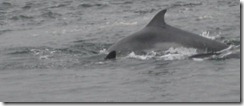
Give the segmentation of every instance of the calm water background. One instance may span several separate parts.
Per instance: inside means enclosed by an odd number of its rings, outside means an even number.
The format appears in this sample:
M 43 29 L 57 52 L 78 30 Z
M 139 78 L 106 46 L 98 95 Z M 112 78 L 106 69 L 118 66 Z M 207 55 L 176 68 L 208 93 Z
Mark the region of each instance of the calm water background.
M 105 54 L 101 53 L 102 50 L 106 49 L 115 42 L 144 27 L 157 12 L 165 8 L 171 7 L 166 16 L 166 22 L 171 25 L 197 34 L 207 31 L 210 35 L 214 36 L 219 35 L 226 40 L 234 40 L 236 45 L 240 45 L 240 2 L 237 0 L 133 0 L 32 0 L 0 0 L 0 101 L 7 102 L 240 102 L 240 59 L 209 60 L 199 61 L 195 61 L 187 59 L 173 60 L 167 60 L 149 59 L 145 60 L 121 57 L 114 61 L 103 61 Z

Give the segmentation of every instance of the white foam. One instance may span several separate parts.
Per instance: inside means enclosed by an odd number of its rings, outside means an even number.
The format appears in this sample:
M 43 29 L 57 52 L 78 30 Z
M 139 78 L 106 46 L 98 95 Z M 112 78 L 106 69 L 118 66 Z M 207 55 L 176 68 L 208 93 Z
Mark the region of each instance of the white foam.
M 42 55 L 44 56 L 39 56 L 39 59 L 49 59 L 50 56 L 48 55 Z
M 115 25 L 126 25 L 124 26 L 136 25 L 139 23 L 137 22 L 116 22 Z
M 215 39 L 220 37 L 220 35 L 219 34 L 215 36 L 210 36 L 210 35 L 209 31 L 204 31 L 199 35 L 201 36 L 212 40 L 216 40 Z
M 106 25 L 115 26 L 120 26 L 121 25 L 126 26 L 130 26 L 137 25 L 139 23 L 135 21 L 133 22 L 119 21 L 115 21 L 117 22 L 106 22 Z M 104 26 L 103 25 L 103 27 L 104 27 Z
M 108 54 L 108 51 L 105 49 L 101 49 L 103 50 L 99 50 L 99 54 Z
M 188 48 L 182 47 L 174 48 L 172 47 L 165 51 L 156 51 L 158 52 L 152 51 L 145 53 L 147 54 L 140 55 L 142 54 L 137 54 L 134 52 L 129 53 L 125 58 L 130 58 L 142 60 L 146 60 L 154 58 L 154 59 L 161 60 L 181 60 L 186 59 L 193 55 L 198 54 L 197 49 L 193 48 Z M 220 53 L 220 55 L 213 55 L 208 57 L 202 58 L 193 58 L 194 61 L 203 61 L 208 59 L 223 58 L 233 53 L 232 50 L 233 49 L 238 48 L 234 46 L 231 46 L 227 48 L 216 53 Z M 103 49 L 98 52 L 101 54 L 108 54 L 108 51 L 105 49 Z
M 187 58 L 192 55 L 197 54 L 197 50 L 192 48 L 187 48 L 181 47 L 179 48 L 169 48 L 168 50 L 164 51 L 164 53 L 152 51 L 147 53 L 148 54 L 143 55 L 139 55 L 134 53 L 135 52 L 131 52 L 131 53 L 127 55 L 127 58 L 133 58 L 143 60 L 147 60 L 153 58 L 155 58 L 161 60 L 161 59 L 166 60 L 181 60 Z
M 197 53 L 197 49 L 193 48 L 180 47 L 176 48 L 171 47 L 172 48 L 170 48 L 164 52 L 167 53 L 172 53 L 170 54 L 174 53 L 187 55 L 189 55 L 187 56 L 192 55 Z
M 169 60 L 181 60 L 187 58 L 192 55 L 197 54 L 197 49 L 191 48 L 185 48 L 183 47 L 175 48 L 172 47 L 165 51 L 165 54 L 159 57 L 160 59 Z
M 34 55 L 39 57 L 39 59 L 48 59 L 52 57 L 54 55 L 56 55 L 54 54 L 58 51 L 47 49 L 49 48 L 44 48 L 46 49 L 32 49 L 30 50 L 33 54 Z
M 185 59 L 185 56 L 181 54 L 167 54 L 159 57 L 161 58 L 159 59 L 170 60 L 180 60 Z
M 200 20 L 206 19 L 210 19 L 214 18 L 210 15 L 206 15 L 202 16 L 199 16 L 198 19 Z
M 200 58 L 191 58 L 195 61 L 204 61 L 206 59 Z
M 127 58 L 133 58 L 137 59 L 144 60 L 150 59 L 156 56 L 156 52 L 152 51 L 150 52 L 149 52 L 145 55 L 138 55 L 133 52 L 132 52 L 129 54 L 128 54 Z

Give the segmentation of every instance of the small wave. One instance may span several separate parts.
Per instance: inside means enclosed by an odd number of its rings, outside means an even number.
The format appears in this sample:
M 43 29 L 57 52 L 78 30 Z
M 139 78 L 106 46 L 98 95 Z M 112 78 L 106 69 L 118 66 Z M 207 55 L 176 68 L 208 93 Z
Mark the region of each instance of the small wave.
M 97 7 L 105 7 L 109 5 L 106 3 L 83 3 L 79 5 L 78 4 L 78 8 L 84 8 Z
M 0 30 L 0 35 L 4 33 L 11 32 L 13 30 L 7 29 L 5 30 Z
M 190 3 L 183 2 L 181 1 L 177 1 L 179 2 L 175 2 L 175 3 L 171 5 L 171 8 L 180 7 L 192 7 L 199 6 L 203 4 L 202 2 Z
M 133 22 L 127 22 L 123 21 L 119 21 L 117 22 L 112 22 L 114 23 L 110 22 L 106 22 L 106 24 L 112 26 L 110 27 L 115 26 L 131 26 L 136 25 L 139 23 L 135 21 Z M 99 28 L 103 28 L 106 26 L 102 26 Z
M 45 18 L 54 18 L 55 19 L 62 16 L 62 14 L 51 12 L 53 11 L 48 11 L 44 12 L 41 16 Z
M 49 7 L 50 8 L 58 8 L 65 7 L 71 4 L 72 1 L 68 1 L 66 2 L 57 4 L 53 6 Z
M 240 49 L 239 47 L 241 46 L 237 46 L 231 45 L 227 48 L 222 50 L 215 53 L 209 53 L 197 54 L 197 56 L 195 55 L 190 57 L 195 61 L 199 61 L 208 60 L 222 60 L 228 58 L 240 58 Z
M 14 16 L 9 19 L 14 20 L 24 20 L 33 19 L 35 17 L 23 15 L 17 15 L 19 16 Z
M 236 45 L 230 45 L 229 47 L 225 49 L 218 52 L 219 53 L 221 54 L 216 57 L 219 58 L 227 58 L 232 55 L 236 55 L 238 57 L 239 54 L 240 56 L 239 52 L 240 54 L 240 45 L 234 46 Z
M 10 48 L 5 50 L 5 52 L 7 55 L 18 56 L 34 56 L 34 58 L 43 59 L 51 59 L 56 58 L 60 56 L 74 56 L 87 57 L 99 54 L 103 54 L 107 52 L 107 50 L 103 48 L 107 48 L 108 46 L 108 44 L 104 44 L 96 43 L 86 42 L 82 40 L 77 40 L 79 41 L 74 41 L 74 44 L 67 46 L 69 47 L 55 48 L 45 46 L 39 47 L 24 47 Z
M 12 7 L 13 5 L 11 3 L 7 2 L 4 2 L 0 3 L 0 10 L 4 10 Z
M 15 55 L 26 54 L 30 53 L 30 50 L 26 48 L 21 49 L 23 50 L 15 50 L 14 52 L 6 53 L 10 55 Z
M 30 2 L 26 2 L 24 6 L 21 8 L 25 10 L 31 9 L 34 5 L 34 4 Z
M 117 22 L 113 24 L 118 25 L 123 25 L 128 26 L 135 25 L 139 24 L 136 22 Z
M 240 45 L 241 43 L 242 42 L 238 39 L 226 39 L 228 40 L 224 40 L 224 44 L 225 43 L 229 45 Z
M 40 59 L 45 59 L 43 58 L 47 59 L 47 57 L 51 57 L 57 52 L 59 51 L 57 50 L 52 48 L 44 47 L 35 48 L 33 47 L 21 47 L 19 48 L 14 48 L 8 49 L 7 54 L 10 55 L 15 55 L 13 56 L 22 55 L 33 55 L 39 58 Z
M 54 54 L 56 51 L 57 53 L 57 51 L 53 49 L 46 48 L 44 49 L 32 49 L 30 50 L 32 54 L 39 57 L 39 59 L 47 59 L 51 58 Z
M 157 10 L 155 9 L 147 9 L 145 10 L 137 10 L 133 12 L 135 13 L 144 14 L 151 13 Z
M 117 4 L 121 5 L 132 4 L 134 3 L 131 1 L 115 1 L 111 2 L 111 4 L 114 4 L 119 5 Z

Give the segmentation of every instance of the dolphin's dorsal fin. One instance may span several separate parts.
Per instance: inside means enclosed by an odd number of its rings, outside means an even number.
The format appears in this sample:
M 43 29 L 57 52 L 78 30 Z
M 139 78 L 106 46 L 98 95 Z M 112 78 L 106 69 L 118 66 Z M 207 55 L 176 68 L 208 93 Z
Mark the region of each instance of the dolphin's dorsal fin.
M 112 51 L 106 56 L 105 60 L 114 59 L 116 59 L 116 51 Z
M 146 27 L 151 26 L 161 26 L 166 24 L 164 18 L 165 14 L 167 10 L 168 9 L 163 9 L 165 10 L 162 10 L 155 15 L 154 17 L 149 23 Z

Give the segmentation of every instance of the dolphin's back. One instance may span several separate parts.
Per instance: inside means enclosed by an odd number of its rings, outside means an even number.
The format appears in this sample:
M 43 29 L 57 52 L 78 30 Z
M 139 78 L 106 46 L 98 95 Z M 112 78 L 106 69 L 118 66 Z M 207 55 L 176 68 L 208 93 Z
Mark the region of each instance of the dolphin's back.
M 164 29 L 164 32 L 167 32 L 172 34 L 170 35 L 175 37 L 174 42 L 177 42 L 185 46 L 199 49 L 204 50 L 209 52 L 213 52 L 222 50 L 228 47 L 226 44 L 213 40 L 209 39 L 193 33 L 187 32 L 189 31 L 184 31 L 182 30 L 168 25 L 167 28 L 167 29 L 162 28 L 163 31 Z
M 113 45 L 108 49 L 109 52 L 112 51 L 124 52 L 128 52 L 137 51 L 145 49 L 152 47 L 148 45 L 143 45 L 143 44 L 151 42 L 153 40 L 149 40 L 154 38 L 153 37 L 149 37 L 145 35 L 150 35 L 150 33 L 142 30 L 143 31 L 141 31 L 134 33 L 131 35 L 119 41 Z
M 133 34 L 127 37 L 126 37 L 110 47 L 108 50 L 109 51 L 128 52 L 146 50 L 154 48 L 156 47 L 154 46 L 159 44 L 162 45 L 161 48 L 156 48 L 159 50 L 166 50 L 171 46 L 163 46 L 170 43 L 172 43 L 186 47 L 195 48 L 196 48 L 201 51 L 214 52 L 222 50 L 228 47 L 226 44 L 216 41 L 200 36 L 196 34 L 185 31 L 182 30 L 168 25 L 167 25 L 163 27 L 146 27 L 140 31 Z
M 165 23 L 164 16 L 167 10 L 165 9 L 156 14 L 146 27 L 139 31 L 129 36 L 128 36 L 121 40 L 116 43 L 109 48 L 108 51 L 111 52 L 111 57 L 114 57 L 113 52 L 115 51 L 119 53 L 122 52 L 130 52 L 134 51 L 134 52 L 138 51 L 151 50 L 166 50 L 171 47 L 177 47 L 181 46 L 186 47 L 195 48 L 198 50 L 206 52 L 216 52 L 224 49 L 228 47 L 226 44 L 220 42 L 205 38 L 196 34 L 173 27 Z
M 168 9 L 166 9 L 157 13 L 149 23 L 144 29 L 148 29 L 153 30 L 154 28 L 154 32 L 157 32 L 156 36 L 157 35 L 162 37 L 157 39 L 161 39 L 161 42 L 174 42 L 188 47 L 192 47 L 195 48 L 212 52 L 219 51 L 228 47 L 228 46 L 223 43 L 209 39 L 203 37 L 196 34 L 185 31 L 171 26 L 165 23 L 164 17 L 167 10 Z M 149 34 L 148 36 L 150 36 Z

